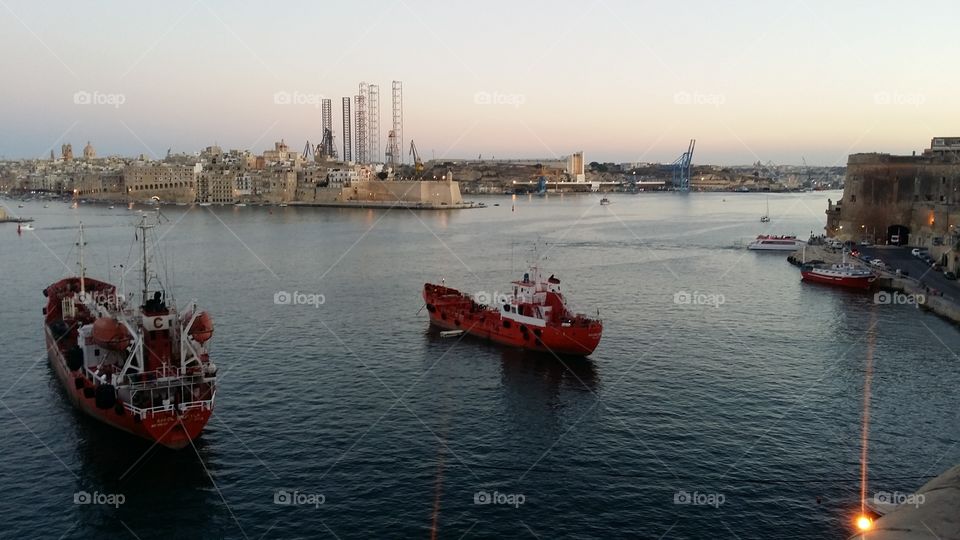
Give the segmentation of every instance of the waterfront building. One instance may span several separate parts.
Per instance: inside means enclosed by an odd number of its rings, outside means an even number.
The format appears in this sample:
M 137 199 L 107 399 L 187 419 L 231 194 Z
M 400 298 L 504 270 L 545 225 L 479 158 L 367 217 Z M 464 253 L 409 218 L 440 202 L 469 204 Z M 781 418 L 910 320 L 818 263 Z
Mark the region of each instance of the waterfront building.
M 960 243 L 960 138 L 937 137 L 931 140 L 931 146 L 919 155 L 893 155 L 881 153 L 862 153 L 849 155 L 844 190 L 841 200 L 828 204 L 826 231 L 828 235 L 846 240 L 866 240 L 880 244 L 899 244 L 931 248 L 936 258 L 944 253 L 952 252 L 946 261 L 952 270 L 958 263 L 951 250 Z

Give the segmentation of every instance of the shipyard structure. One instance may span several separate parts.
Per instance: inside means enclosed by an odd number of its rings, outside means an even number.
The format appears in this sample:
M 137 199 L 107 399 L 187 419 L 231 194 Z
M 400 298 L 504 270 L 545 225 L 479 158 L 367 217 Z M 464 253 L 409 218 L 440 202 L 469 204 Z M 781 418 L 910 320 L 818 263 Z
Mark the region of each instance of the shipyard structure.
M 862 153 L 849 155 L 842 199 L 828 204 L 826 231 L 828 235 L 845 240 L 866 240 L 873 243 L 907 245 L 929 248 L 937 258 L 949 253 L 945 261 L 952 270 L 959 263 L 953 249 L 960 241 L 960 137 L 937 137 L 932 139 L 930 146 L 919 155 L 902 156 L 879 153 Z

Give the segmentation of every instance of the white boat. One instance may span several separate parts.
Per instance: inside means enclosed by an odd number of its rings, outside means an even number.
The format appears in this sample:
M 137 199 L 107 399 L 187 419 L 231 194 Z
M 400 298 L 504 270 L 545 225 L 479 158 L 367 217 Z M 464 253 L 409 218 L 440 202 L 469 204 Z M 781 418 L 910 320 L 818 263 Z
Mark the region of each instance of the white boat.
M 245 207 L 248 205 L 244 203 L 235 203 L 235 205 L 233 206 L 240 207 Z
M 600 200 L 600 204 L 603 205 L 608 205 L 611 203 L 609 199 L 604 197 Z
M 761 223 L 766 223 L 770 222 L 769 209 L 769 197 L 767 197 L 766 204 L 766 211 L 764 215 L 760 218 Z
M 203 207 L 207 207 L 211 206 L 212 203 L 206 202 L 203 202 L 199 203 L 199 206 Z
M 800 240 L 795 236 L 760 235 L 746 247 L 751 250 L 791 251 L 799 250 L 805 245 L 804 241 Z
M 23 223 L 19 225 L 19 229 L 25 231 L 32 231 L 36 229 L 31 225 L 32 224 L 27 223 Z
M 282 207 L 286 207 L 289 205 L 286 203 L 281 203 L 277 206 Z

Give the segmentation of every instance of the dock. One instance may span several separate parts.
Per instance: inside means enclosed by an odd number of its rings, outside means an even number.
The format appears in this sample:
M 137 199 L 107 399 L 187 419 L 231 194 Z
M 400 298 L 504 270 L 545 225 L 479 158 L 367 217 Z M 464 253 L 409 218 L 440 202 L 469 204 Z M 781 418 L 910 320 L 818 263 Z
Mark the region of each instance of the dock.
M 292 201 L 287 204 L 291 207 L 321 207 L 344 208 L 369 208 L 392 209 L 431 210 L 443 210 L 462 209 L 485 208 L 486 204 L 482 203 L 468 202 L 447 204 L 422 202 L 398 201 L 368 201 L 358 200 L 356 201 L 316 202 L 296 201 Z
M 918 299 L 917 308 L 928 311 L 950 322 L 960 325 L 960 303 L 954 298 L 950 296 L 945 296 L 943 291 L 928 286 L 915 277 L 900 275 L 894 270 L 885 269 L 869 266 L 860 259 L 847 255 L 847 262 L 851 262 L 878 272 L 879 276 L 875 283 L 876 288 L 883 291 L 897 292 L 913 296 Z M 832 249 L 824 245 L 814 245 L 793 253 L 787 259 L 792 264 L 799 265 L 804 261 L 822 261 L 827 264 L 836 264 L 842 262 L 843 258 L 842 249 Z

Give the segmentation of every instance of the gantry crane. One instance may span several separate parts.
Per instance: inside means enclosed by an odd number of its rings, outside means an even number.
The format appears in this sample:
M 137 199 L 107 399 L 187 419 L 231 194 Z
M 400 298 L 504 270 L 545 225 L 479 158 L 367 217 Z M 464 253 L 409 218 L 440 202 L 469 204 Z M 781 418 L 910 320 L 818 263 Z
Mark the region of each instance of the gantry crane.
M 414 169 L 417 176 L 421 175 L 425 169 L 424 164 L 421 158 L 413 140 L 411 140 L 409 154 L 414 160 Z

